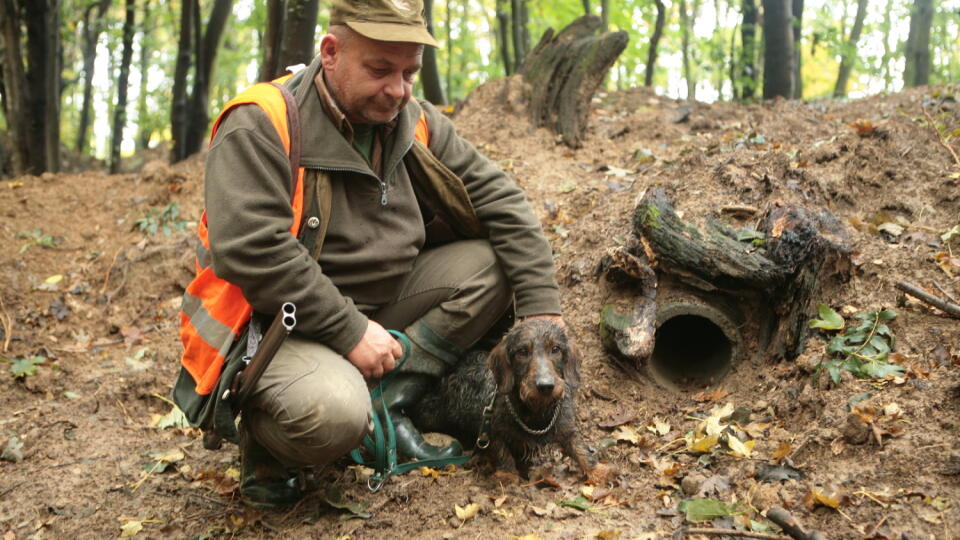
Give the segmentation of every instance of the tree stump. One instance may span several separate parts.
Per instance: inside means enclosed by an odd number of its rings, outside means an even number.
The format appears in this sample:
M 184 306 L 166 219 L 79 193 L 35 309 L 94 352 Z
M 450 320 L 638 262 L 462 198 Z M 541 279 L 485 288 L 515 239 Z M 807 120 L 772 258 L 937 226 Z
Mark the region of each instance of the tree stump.
M 636 207 L 633 218 L 633 244 L 606 255 L 600 269 L 608 282 L 622 291 L 633 287 L 636 294 L 604 309 L 600 323 L 604 346 L 614 354 L 639 366 L 658 354 L 660 331 L 671 317 L 683 316 L 705 320 L 689 337 L 680 333 L 675 345 L 685 349 L 710 340 L 698 332 L 717 326 L 713 342 L 730 348 L 724 354 L 760 360 L 792 360 L 801 353 L 813 302 L 830 294 L 836 286 L 849 278 L 851 266 L 845 236 L 837 220 L 826 210 L 815 211 L 777 201 L 768 204 L 757 231 L 735 231 L 712 217 L 707 218 L 703 231 L 679 218 L 663 188 L 651 188 Z M 709 368 L 714 376 L 724 371 L 715 357 Z M 696 355 L 711 356 L 698 348 Z
M 519 71 L 531 88 L 529 111 L 535 126 L 548 126 L 560 135 L 565 144 L 572 148 L 579 148 L 589 111 L 590 102 L 597 88 L 612 65 L 625 48 L 629 38 L 625 31 L 597 34 L 602 25 L 599 17 L 590 15 L 579 18 L 555 35 L 552 28 L 546 31 L 536 47 L 529 53 Z

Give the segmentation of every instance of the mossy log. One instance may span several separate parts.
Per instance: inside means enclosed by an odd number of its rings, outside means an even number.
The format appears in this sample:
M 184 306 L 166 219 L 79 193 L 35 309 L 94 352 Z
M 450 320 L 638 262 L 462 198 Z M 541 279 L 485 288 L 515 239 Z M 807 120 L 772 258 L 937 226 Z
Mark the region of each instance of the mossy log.
M 827 296 L 835 286 L 848 278 L 850 271 L 849 251 L 844 245 L 845 237 L 839 224 L 828 211 L 813 211 L 775 200 L 766 208 L 752 242 L 739 241 L 737 232 L 713 218 L 708 218 L 703 231 L 679 218 L 663 188 L 653 188 L 643 197 L 635 209 L 633 219 L 635 242 L 626 255 L 606 257 L 607 269 L 620 283 L 636 274 L 637 260 L 643 260 L 656 274 L 660 281 L 697 291 L 710 302 L 736 306 L 738 320 L 744 320 L 743 333 L 752 340 L 755 356 L 764 359 L 793 359 L 801 352 L 813 301 Z M 650 343 L 631 343 L 626 348 L 614 338 L 604 341 L 609 351 L 622 357 L 627 352 L 652 350 L 657 319 L 644 314 L 650 310 L 649 295 L 642 295 L 634 304 L 634 314 L 625 315 L 606 309 L 601 318 L 601 333 L 616 334 L 629 327 L 631 335 L 650 336 Z M 649 278 L 639 275 L 636 279 L 642 290 L 649 287 Z M 632 360 L 641 364 L 645 357 L 633 356 Z
M 579 148 L 583 134 L 592 97 L 609 69 L 625 48 L 629 38 L 625 31 L 597 34 L 602 25 L 599 17 L 591 15 L 578 18 L 558 33 L 554 34 L 553 28 L 547 30 L 536 47 L 529 53 L 519 71 L 530 86 L 530 102 L 529 111 L 536 126 L 548 126 L 561 135 L 563 142 L 572 148 Z

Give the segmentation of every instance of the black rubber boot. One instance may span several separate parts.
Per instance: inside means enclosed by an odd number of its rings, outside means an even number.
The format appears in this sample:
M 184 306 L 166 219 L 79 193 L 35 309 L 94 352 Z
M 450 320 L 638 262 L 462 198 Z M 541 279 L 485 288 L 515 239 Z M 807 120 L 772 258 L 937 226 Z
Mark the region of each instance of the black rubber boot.
M 427 375 L 408 373 L 398 373 L 388 385 L 382 398 L 395 429 L 397 451 L 402 458 L 419 460 L 453 458 L 463 454 L 462 444 L 455 440 L 445 447 L 439 447 L 426 442 L 422 435 L 405 413 L 403 409 L 414 406 L 431 386 L 435 386 L 435 378 Z M 378 401 L 374 405 L 376 412 L 382 412 L 383 405 Z
M 254 438 L 241 424 L 240 431 L 240 448 L 241 466 L 240 489 L 242 501 L 246 504 L 255 508 L 273 510 L 289 508 L 298 502 L 303 496 L 299 474 L 286 468 L 262 446 Z

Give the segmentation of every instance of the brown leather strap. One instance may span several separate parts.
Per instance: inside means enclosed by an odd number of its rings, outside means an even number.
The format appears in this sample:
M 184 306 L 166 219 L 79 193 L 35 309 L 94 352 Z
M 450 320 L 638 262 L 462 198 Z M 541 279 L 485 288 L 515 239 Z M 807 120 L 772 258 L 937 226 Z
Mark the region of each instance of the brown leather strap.
M 286 105 L 287 118 L 290 144 L 289 155 L 292 182 L 290 187 L 295 188 L 299 174 L 301 150 L 301 132 L 299 111 L 294 97 L 285 85 L 269 82 L 279 89 Z

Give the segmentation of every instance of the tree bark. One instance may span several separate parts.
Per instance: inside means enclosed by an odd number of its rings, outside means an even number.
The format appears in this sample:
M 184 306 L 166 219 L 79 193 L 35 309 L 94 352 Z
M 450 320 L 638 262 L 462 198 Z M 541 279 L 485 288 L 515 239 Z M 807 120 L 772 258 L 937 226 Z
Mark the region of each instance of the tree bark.
M 692 75 L 689 42 L 689 38 L 692 27 L 692 18 L 687 10 L 686 0 L 679 0 L 679 12 L 681 23 L 681 48 L 683 72 L 686 84 L 687 91 L 686 100 L 695 100 L 696 88 L 696 81 Z
M 573 148 L 579 147 L 590 108 L 590 102 L 596 89 L 611 66 L 625 48 L 629 39 L 627 33 L 623 31 L 596 35 L 602 23 L 598 16 L 582 16 L 555 35 L 553 29 L 549 29 L 528 56 L 521 73 L 531 87 L 529 111 L 536 126 L 549 126 L 559 133 L 566 144 Z
M 657 10 L 657 14 L 653 36 L 651 38 L 649 45 L 646 65 L 644 77 L 644 86 L 652 88 L 654 72 L 658 51 L 659 42 L 662 36 L 665 20 L 665 6 L 662 0 L 655 0 Z
M 802 72 L 802 28 L 804 4 L 804 0 L 792 0 L 792 6 L 793 48 L 794 88 L 793 99 L 802 99 L 803 95 Z
M 137 114 L 137 133 L 135 139 L 135 150 L 138 152 L 148 148 L 153 132 L 152 122 L 148 121 L 147 98 L 149 82 L 149 76 L 150 58 L 152 54 L 153 40 L 146 28 L 146 23 L 151 20 L 151 0 L 143 0 L 143 24 L 141 24 L 140 57 L 140 83 L 138 95 Z
M 513 49 L 514 55 L 513 64 L 516 71 L 520 72 L 525 58 L 529 50 L 529 38 L 528 21 L 527 0 L 511 0 Z
M 314 57 L 315 31 L 319 9 L 319 0 L 287 0 L 287 8 L 282 32 L 283 36 L 280 54 L 276 68 L 278 77 L 289 66 L 299 64 L 309 64 Z M 219 45 L 219 36 L 216 36 L 217 41 L 213 43 L 208 42 L 205 46 L 207 54 L 215 58 L 216 50 Z M 227 4 L 225 13 L 220 15 L 222 19 L 221 30 L 226 21 L 232 0 L 228 2 L 217 2 L 215 6 L 223 3 Z M 217 24 L 212 14 L 211 19 L 207 26 L 206 32 L 209 37 L 211 30 L 211 24 Z
M 607 32 L 609 28 L 609 0 L 600 0 L 601 12 L 601 32 Z
M 858 5 L 854 23 L 849 37 L 844 47 L 842 52 L 837 81 L 835 87 L 833 94 L 834 97 L 842 97 L 846 95 L 849 76 L 851 72 L 853 64 L 857 56 L 857 45 L 862 31 L 866 10 L 867 0 L 858 0 Z
M 259 75 L 259 81 L 269 81 L 279 76 L 279 57 L 283 33 L 284 12 L 283 7 L 283 0 L 267 0 L 266 9 L 267 20 L 265 33 L 262 44 L 262 58 Z
M 510 40 L 512 24 L 510 14 L 508 10 L 508 0 L 496 0 L 496 9 L 497 27 L 496 34 L 497 44 L 504 68 L 505 77 L 514 74 L 514 67 L 510 47 Z
M 84 81 L 83 98 L 75 147 L 78 153 L 85 153 L 87 149 L 87 137 L 89 130 L 90 113 L 92 106 L 92 93 L 97 51 L 97 44 L 104 21 L 105 14 L 112 0 L 100 0 L 86 8 L 84 15 L 83 34 Z
M 930 37 L 933 14 L 933 0 L 915 0 L 910 19 L 910 26 L 905 53 L 904 87 L 914 87 L 928 84 L 931 66 L 930 43 Z
M 740 78 L 741 95 L 743 99 L 751 99 L 755 94 L 757 78 L 756 61 L 756 35 L 758 16 L 758 9 L 754 0 L 742 0 L 742 7 L 741 43 L 742 47 Z
M 791 98 L 793 91 L 793 35 L 791 25 L 791 0 L 763 0 L 764 14 L 764 88 L 763 93 L 764 99 L 771 99 L 777 97 Z
M 884 83 L 884 91 L 890 92 L 892 86 L 893 78 L 891 66 L 891 60 L 893 56 L 893 48 L 890 43 L 890 37 L 892 26 L 892 20 L 893 0 L 887 0 L 886 6 L 884 12 L 883 22 L 881 24 L 883 48 L 883 55 L 881 61 Z
M 28 119 L 28 105 L 26 96 L 27 84 L 20 44 L 21 13 L 15 0 L 0 0 L 0 24 L 3 40 L 4 66 L 3 75 L 5 113 L 12 144 L 11 163 L 13 176 L 18 176 L 31 171 L 31 150 L 27 134 L 30 123 Z
M 433 47 L 424 47 L 422 60 L 423 66 L 421 73 L 421 82 L 423 86 L 424 94 L 425 99 L 435 105 L 442 105 L 446 104 L 446 100 L 441 83 L 437 61 L 436 49 Z M 429 33 L 434 35 L 433 16 L 433 0 L 425 0 L 424 5 L 424 15 Z
M 188 104 L 188 90 L 187 79 L 193 60 L 194 25 L 198 24 L 194 19 L 196 3 L 200 0 L 182 0 L 178 47 L 172 94 L 171 115 L 172 146 L 171 151 L 171 162 L 178 162 L 186 158 L 190 154 L 187 148 Z
M 222 35 L 229 17 L 233 0 L 216 0 L 201 39 L 199 27 L 194 28 L 197 41 L 200 45 L 196 49 L 196 68 L 194 82 L 189 106 L 190 112 L 186 142 L 186 157 L 201 150 L 209 126 L 209 95 L 211 78 Z M 194 15 L 199 22 L 199 11 Z
M 26 74 L 27 88 L 32 89 L 25 95 L 28 107 L 27 143 L 30 148 L 28 171 L 37 174 L 46 171 L 56 172 L 59 168 L 59 111 L 60 89 L 59 48 L 59 0 L 37 0 L 24 3 L 27 32 L 27 69 Z
M 133 50 L 133 39 L 135 19 L 135 0 L 126 0 L 125 11 L 125 19 L 122 31 L 122 40 L 123 44 L 120 71 L 117 86 L 118 91 L 117 102 L 114 112 L 112 134 L 109 160 L 110 164 L 109 169 L 111 174 L 119 173 L 120 166 L 120 152 L 126 118 L 126 111 L 128 88 L 128 79 Z

